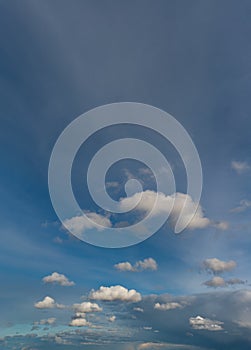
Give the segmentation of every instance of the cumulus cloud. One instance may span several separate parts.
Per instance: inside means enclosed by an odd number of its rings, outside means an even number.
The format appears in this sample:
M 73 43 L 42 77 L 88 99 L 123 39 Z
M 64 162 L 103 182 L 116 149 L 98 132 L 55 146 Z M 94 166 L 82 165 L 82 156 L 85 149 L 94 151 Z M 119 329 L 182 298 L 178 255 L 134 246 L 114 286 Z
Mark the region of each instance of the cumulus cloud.
M 134 266 L 129 262 L 120 262 L 122 263 L 118 263 L 113 266 L 118 270 L 123 271 L 136 272 L 136 270 Z
M 221 222 L 216 223 L 207 218 L 204 214 L 201 206 L 194 202 L 190 196 L 186 194 L 181 193 L 177 193 L 173 195 L 166 195 L 162 193 L 157 193 L 148 189 L 147 191 L 139 192 L 130 197 L 122 198 L 120 201 L 120 207 L 125 211 L 130 210 L 131 208 L 136 206 L 137 210 L 145 212 L 151 212 L 152 217 L 160 215 L 165 215 L 170 212 L 170 223 L 174 226 L 178 219 L 182 209 L 184 210 L 183 215 L 180 219 L 182 221 L 189 222 L 187 229 L 199 229 L 205 228 L 211 225 L 224 230 L 226 229 L 226 223 L 222 224 Z M 156 206 L 155 203 L 158 196 L 158 203 Z
M 209 318 L 204 318 L 200 316 L 196 316 L 198 317 L 190 317 L 189 322 L 191 327 L 196 330 L 202 330 L 215 331 L 219 331 L 223 330 L 223 328 L 222 326 L 224 323 L 220 321 L 208 319 Z
M 110 220 L 108 217 L 98 214 L 94 212 L 86 212 L 84 216 L 83 215 L 74 217 L 68 219 L 63 222 L 64 226 L 74 234 L 78 236 L 79 235 L 83 234 L 86 230 L 95 228 L 99 231 L 103 230 L 107 227 L 111 227 L 112 225 Z
M 152 258 L 145 258 L 147 259 L 137 261 L 133 266 L 130 262 L 122 262 L 114 265 L 115 268 L 121 271 L 140 272 L 140 271 L 149 270 L 153 270 L 151 271 L 157 270 L 158 266 L 156 261 Z
M 90 302 L 84 302 L 77 304 L 73 304 L 73 308 L 75 311 L 76 312 L 82 314 L 96 312 L 101 312 L 102 310 L 102 309 L 98 304 Z
M 120 301 L 133 302 L 137 302 L 141 301 L 142 298 L 140 293 L 133 289 L 129 290 L 122 286 L 118 285 L 114 286 L 108 287 L 101 286 L 97 291 L 93 290 L 91 291 L 90 296 L 91 299 L 105 301 Z
M 238 278 L 231 278 L 227 280 L 224 280 L 224 278 L 218 276 L 214 276 L 213 278 L 203 283 L 205 286 L 210 287 L 218 288 L 219 287 L 225 287 L 232 286 L 240 284 L 245 284 L 246 282 Z
M 216 258 L 212 258 L 204 260 L 203 264 L 206 269 L 214 274 L 219 274 L 224 272 L 233 270 L 237 265 L 235 261 L 232 260 L 228 261 L 223 261 Z
M 245 161 L 232 161 L 231 164 L 231 168 L 237 172 L 238 174 L 242 174 L 247 171 L 250 170 L 250 165 Z
M 161 303 L 157 303 L 154 305 L 154 309 L 159 310 L 166 311 L 175 309 L 184 307 L 179 303 L 175 302 L 168 302 L 170 303 L 165 303 L 159 304 Z
M 46 276 L 43 278 L 43 282 L 46 283 L 58 284 L 62 286 L 72 286 L 76 284 L 74 282 L 69 280 L 66 276 L 57 272 L 54 272 L 50 275 Z
M 56 303 L 54 299 L 49 296 L 47 296 L 41 301 L 39 301 L 34 304 L 34 307 L 40 309 L 44 309 L 57 308 L 61 309 L 65 307 L 64 305 Z
M 69 326 L 76 327 L 78 327 L 89 326 L 90 324 L 86 319 L 81 317 L 82 318 L 76 318 L 72 319 L 70 323 L 69 322 Z
M 224 287 L 226 286 L 226 282 L 223 278 L 218 276 L 214 276 L 213 278 L 203 283 L 205 285 L 209 287 L 216 287 L 214 288 L 220 287 Z

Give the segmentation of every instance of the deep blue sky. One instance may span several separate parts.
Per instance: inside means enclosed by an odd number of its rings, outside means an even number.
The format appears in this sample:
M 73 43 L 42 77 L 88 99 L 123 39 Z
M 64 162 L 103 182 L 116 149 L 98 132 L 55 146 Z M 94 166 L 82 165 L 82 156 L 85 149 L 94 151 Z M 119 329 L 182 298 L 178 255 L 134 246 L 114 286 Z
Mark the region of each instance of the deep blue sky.
M 92 330 L 91 342 L 100 341 L 103 350 L 106 338 L 111 341 L 108 328 L 115 328 L 114 349 L 141 349 L 140 342 L 164 343 L 167 350 L 170 343 L 214 349 L 249 349 L 251 320 L 245 310 L 249 310 L 251 298 L 248 292 L 251 279 L 250 273 L 251 223 L 250 219 L 251 131 L 251 40 L 251 1 L 224 0 L 134 1 L 46 1 L 0 1 L 0 110 L 1 120 L 0 135 L 1 175 L 0 192 L 1 196 L 0 287 L 0 337 L 21 333 L 22 339 L 10 338 L 3 340 L 2 348 L 11 349 L 14 342 L 24 342 L 24 348 L 57 349 L 59 340 L 55 338 L 55 332 L 65 331 L 66 335 L 61 337 L 78 345 L 81 340 L 87 343 L 88 337 L 69 339 L 71 310 L 41 310 L 34 308 L 34 303 L 49 295 L 59 303 L 70 305 L 80 302 L 80 297 L 101 286 L 121 285 L 129 289 L 136 289 L 143 297 L 142 305 L 105 303 L 103 315 L 93 323 L 101 325 L 104 337 Z M 119 249 L 105 249 L 91 246 L 68 235 L 61 227 L 50 201 L 47 182 L 48 163 L 53 146 L 63 129 L 80 114 L 100 105 L 124 101 L 140 102 L 160 108 L 170 113 L 186 128 L 196 145 L 202 162 L 204 181 L 201 205 L 206 216 L 213 222 L 228 221 L 228 228 L 222 231 L 211 225 L 205 229 L 187 230 L 177 237 L 167 225 L 145 242 L 129 248 Z M 202 284 L 213 277 L 203 267 L 203 261 L 210 258 L 236 262 L 236 268 L 221 275 L 224 279 L 237 278 L 246 283 L 212 289 Z M 168 311 L 147 310 L 153 301 L 145 302 L 153 294 L 159 295 L 160 301 L 169 300 L 168 293 L 174 298 L 197 296 L 187 308 Z M 127 261 L 133 264 L 150 256 L 157 261 L 157 271 L 119 272 L 114 268 L 114 264 Z M 224 322 L 224 331 L 214 332 L 192 329 L 188 318 L 198 316 Z M 78 156 L 84 166 L 98 146 L 114 137 L 114 131 L 101 134 Z M 76 283 L 72 288 L 42 283 L 42 278 L 54 272 L 63 274 Z M 58 325 L 42 332 L 45 340 L 37 330 L 32 331 L 37 337 L 27 336 L 34 321 L 56 316 Z M 174 151 L 171 156 L 181 192 L 184 186 L 184 170 Z M 131 165 L 127 163 L 113 169 L 112 178 L 124 182 L 127 175 L 121 170 Z M 93 210 L 88 199 L 80 192 L 79 199 L 85 210 Z M 169 148 L 154 134 L 152 140 L 163 150 Z M 117 318 L 114 323 L 105 322 L 105 316 L 115 314 Z M 133 307 L 142 307 L 148 304 L 144 313 L 133 311 Z M 231 164 L 238 161 L 243 170 L 238 172 Z M 78 172 L 82 163 L 76 166 L 76 181 L 80 180 Z M 127 132 L 130 137 L 135 136 L 129 127 Z M 118 129 L 117 136 L 122 136 L 125 131 Z M 61 344 L 60 348 L 68 349 L 68 344 Z M 155 349 L 157 345 L 148 345 L 148 349 Z M 176 321 L 170 327 L 170 317 Z M 91 332 L 82 326 L 81 332 Z M 241 205 L 241 210 L 230 211 Z M 239 306 L 231 307 L 234 300 Z M 142 327 L 154 327 L 150 331 Z M 77 182 L 76 191 L 81 187 Z

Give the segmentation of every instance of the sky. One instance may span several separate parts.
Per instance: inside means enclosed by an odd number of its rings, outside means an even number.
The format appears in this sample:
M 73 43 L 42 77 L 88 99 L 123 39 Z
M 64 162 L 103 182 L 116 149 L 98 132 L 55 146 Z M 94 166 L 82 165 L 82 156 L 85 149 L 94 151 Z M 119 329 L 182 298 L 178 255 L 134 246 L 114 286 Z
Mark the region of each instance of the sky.
M 1 165 L 0 172 L 1 215 L 0 238 L 0 349 L 42 350 L 47 349 L 117 349 L 126 350 L 185 349 L 189 350 L 250 349 L 251 309 L 250 267 L 251 231 L 251 137 L 250 99 L 251 83 L 251 5 L 249 1 L 226 0 L 218 1 L 181 0 L 95 1 L 36 0 L 10 1 L 2 0 L 0 4 L 0 120 Z M 136 244 L 121 248 L 102 247 L 85 242 L 88 229 L 83 221 L 74 236 L 63 226 L 52 204 L 48 184 L 48 167 L 53 148 L 62 131 L 80 115 L 100 106 L 122 102 L 130 102 L 150 105 L 172 115 L 186 130 L 194 142 L 200 158 L 203 175 L 202 193 L 198 209 L 191 225 L 178 234 L 174 232 L 173 221 L 179 210 L 178 204 L 165 224 L 152 235 Z M 117 139 L 136 138 L 154 145 L 169 160 L 176 182 L 175 198 L 181 202 L 188 197 L 186 171 L 182 158 L 173 145 L 156 132 L 140 126 L 123 124 L 110 126 L 96 132 L 80 147 L 72 166 L 72 189 L 81 209 L 90 216 L 113 227 L 128 225 L 140 221 L 157 193 L 154 175 L 144 163 L 126 158 L 112 165 L 106 175 L 107 193 L 124 208 L 130 203 L 134 204 L 138 193 L 149 195 L 133 212 L 110 216 L 95 204 L 88 190 L 87 172 L 91 159 L 106 144 Z M 126 183 L 133 178 L 142 184 L 141 192 L 131 193 L 127 198 Z M 93 225 L 89 236 L 99 234 L 105 242 L 106 231 Z M 163 206 L 159 208 L 162 215 L 169 205 L 170 194 L 162 194 Z M 70 222 L 76 230 L 76 218 L 72 217 Z M 97 126 L 90 120 L 88 126 Z M 158 123 L 159 129 L 166 127 Z

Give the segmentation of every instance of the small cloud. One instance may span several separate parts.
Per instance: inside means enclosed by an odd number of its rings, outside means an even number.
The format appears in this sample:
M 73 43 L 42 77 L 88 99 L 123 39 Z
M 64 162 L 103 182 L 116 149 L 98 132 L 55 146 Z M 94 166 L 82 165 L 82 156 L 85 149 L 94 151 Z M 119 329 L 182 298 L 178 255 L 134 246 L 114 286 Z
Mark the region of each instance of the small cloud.
M 56 308 L 60 309 L 65 308 L 65 306 L 61 304 L 56 303 L 54 299 L 49 296 L 47 296 L 41 301 L 39 301 L 34 304 L 34 307 L 40 309 L 47 309 Z
M 216 258 L 212 258 L 204 260 L 203 264 L 206 270 L 207 270 L 213 273 L 213 274 L 217 274 L 232 270 L 237 266 L 236 262 L 232 260 L 228 261 L 223 261 Z
M 167 303 L 162 303 L 164 304 L 157 303 L 154 305 L 154 309 L 159 310 L 165 311 L 172 310 L 179 308 L 180 308 L 184 307 L 179 303 L 175 302 L 171 302 Z
M 101 286 L 97 291 L 93 290 L 92 290 L 90 294 L 90 298 L 95 300 L 110 301 L 118 301 L 133 302 L 137 302 L 141 301 L 141 294 L 136 291 L 135 289 L 129 290 L 122 286 L 118 285 L 115 286 L 107 287 Z
M 222 277 L 216 276 L 212 278 L 212 279 L 205 282 L 203 284 L 209 287 L 216 287 L 214 288 L 220 287 L 224 287 L 226 286 L 226 282 Z
M 40 321 L 36 322 L 34 322 L 34 325 L 51 325 L 55 323 L 56 322 L 56 318 L 54 317 L 46 319 L 41 319 Z
M 78 313 L 83 313 L 100 312 L 102 311 L 102 309 L 98 304 L 89 302 L 82 302 L 84 303 L 77 304 L 73 304 L 73 309 Z
M 116 318 L 116 317 L 117 316 L 113 315 L 109 317 L 108 316 L 107 320 L 112 323 L 115 322 Z
M 122 262 L 114 265 L 115 268 L 121 271 L 138 272 L 146 270 L 153 270 L 151 271 L 157 270 L 158 266 L 156 261 L 152 258 L 145 258 L 147 259 L 137 261 L 133 266 L 130 262 Z
M 144 311 L 145 310 L 139 307 L 136 307 L 132 309 L 134 310 L 134 311 L 143 313 Z
M 75 327 L 79 327 L 90 326 L 90 324 L 86 319 L 81 317 L 82 318 L 76 318 L 72 319 L 70 323 L 69 322 L 69 326 Z
M 190 325 L 193 329 L 198 330 L 218 331 L 224 330 L 223 329 L 222 325 L 225 323 L 215 320 L 211 320 L 207 318 L 204 318 L 200 316 L 196 316 L 198 317 L 191 317 L 189 320 Z
M 240 201 L 239 206 L 236 207 L 230 210 L 230 212 L 234 213 L 238 213 L 246 211 L 247 209 L 251 207 L 251 201 L 244 199 Z
M 231 164 L 231 168 L 237 172 L 238 174 L 242 174 L 247 171 L 250 170 L 250 165 L 245 161 L 232 161 Z
M 69 281 L 69 280 L 65 275 L 57 273 L 58 272 L 53 272 L 52 274 L 44 277 L 43 280 L 44 283 L 49 283 L 58 284 L 62 286 L 72 286 L 76 284 L 72 281 Z
M 105 230 L 104 229 L 112 226 L 110 219 L 108 217 L 98 214 L 94 212 L 86 212 L 85 215 L 76 216 L 66 220 L 63 223 L 65 228 L 75 235 L 77 236 L 83 234 L 87 230 L 95 228 L 99 231 Z

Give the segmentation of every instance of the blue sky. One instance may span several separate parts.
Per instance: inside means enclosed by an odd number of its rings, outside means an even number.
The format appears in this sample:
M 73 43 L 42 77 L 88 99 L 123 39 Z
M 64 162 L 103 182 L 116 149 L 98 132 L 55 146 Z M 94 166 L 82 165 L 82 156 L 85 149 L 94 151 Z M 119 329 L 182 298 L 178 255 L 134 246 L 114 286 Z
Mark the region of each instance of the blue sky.
M 249 349 L 251 321 L 249 313 L 251 305 L 250 275 L 251 221 L 251 189 L 250 185 L 251 165 L 250 111 L 251 67 L 250 20 L 251 6 L 249 1 L 182 1 L 45 1 L 0 1 L 0 90 L 1 108 L 0 149 L 1 157 L 0 208 L 1 212 L 0 271 L 0 339 L 2 349 L 13 349 L 21 344 L 23 349 L 118 349 L 126 350 L 182 348 L 189 349 Z M 168 223 L 146 241 L 128 248 L 106 249 L 90 245 L 69 234 L 62 228 L 51 203 L 48 188 L 48 165 L 53 146 L 61 133 L 75 118 L 93 108 L 106 104 L 123 101 L 138 102 L 155 106 L 173 115 L 185 128 L 193 139 L 200 156 L 203 172 L 203 190 L 200 204 L 205 218 L 211 222 L 205 228 L 188 229 L 176 236 Z M 159 136 L 143 129 L 122 126 L 100 131 L 80 149 L 73 166 L 73 188 L 82 208 L 93 212 L 97 209 L 89 197 L 84 176 L 91 158 L 101 146 L 117 138 L 138 137 L 152 143 L 166 155 L 173 167 L 178 192 L 185 193 L 186 179 L 182 161 L 173 147 Z M 142 181 L 144 190 L 155 190 L 151 176 L 142 175 L 142 164 L 126 160 L 115 165 L 107 175 L 110 182 L 118 182 L 119 186 L 110 188 L 109 192 L 115 200 L 125 196 L 124 185 L 130 173 Z M 107 287 L 106 293 L 110 294 L 112 286 L 124 286 L 117 300 L 91 299 L 91 290 L 100 291 L 101 286 Z M 77 310 L 73 305 L 84 302 L 98 304 L 102 311 L 87 311 L 83 316 L 76 316 Z M 43 300 L 47 295 L 55 301 L 48 307 L 36 308 L 36 303 Z M 140 294 L 140 299 L 122 300 L 130 289 Z M 124 271 L 113 266 L 122 262 L 130 263 L 133 271 Z M 89 323 L 80 327 L 68 326 L 71 322 L 80 319 Z M 44 281 L 43 277 L 50 276 L 55 272 L 60 275 L 53 283 Z M 155 267 L 148 261 L 143 269 L 142 262 L 150 257 L 157 263 Z M 65 278 L 75 285 L 64 285 Z

